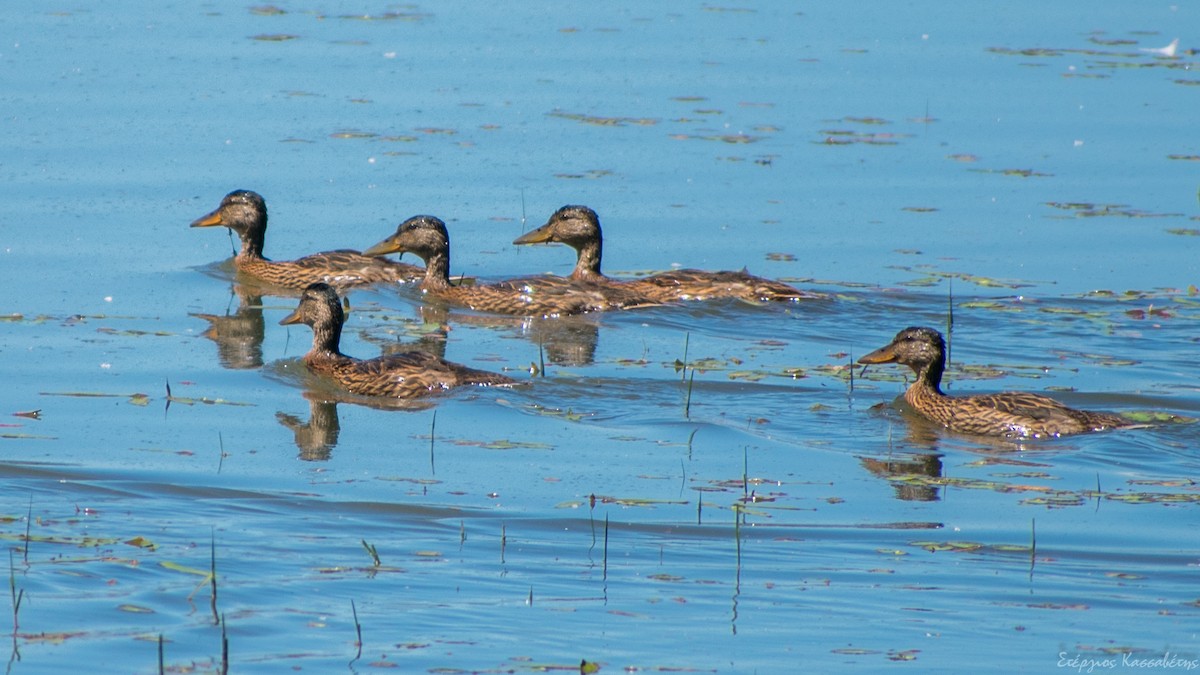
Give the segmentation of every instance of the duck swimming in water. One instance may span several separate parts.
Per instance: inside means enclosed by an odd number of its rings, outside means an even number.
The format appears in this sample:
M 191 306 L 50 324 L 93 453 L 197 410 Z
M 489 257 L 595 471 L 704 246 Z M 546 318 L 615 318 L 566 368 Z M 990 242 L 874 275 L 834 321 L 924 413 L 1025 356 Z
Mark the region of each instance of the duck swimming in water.
M 266 203 L 259 194 L 248 190 L 235 190 L 224 197 L 218 208 L 191 223 L 191 227 L 225 226 L 237 233 L 241 241 L 241 247 L 233 261 L 239 273 L 268 284 L 289 289 L 302 290 L 312 283 L 323 282 L 342 289 L 376 283 L 390 283 L 416 281 L 424 277 L 424 270 L 417 266 L 366 256 L 354 250 L 338 250 L 314 254 L 292 261 L 273 261 L 263 257 L 263 251 L 267 221 Z
M 806 292 L 780 282 L 753 275 L 744 270 L 712 272 L 694 269 L 674 270 L 627 281 L 609 278 L 601 272 L 602 234 L 598 217 L 594 210 L 586 206 L 568 205 L 557 210 L 544 225 L 516 239 L 513 243 L 519 245 L 542 243 L 564 243 L 577 250 L 577 263 L 569 278 L 618 286 L 648 296 L 661 303 L 685 300 L 702 300 L 714 298 L 736 298 L 751 302 L 774 301 L 795 301 L 825 297 L 820 294 Z
M 336 291 L 326 283 L 314 283 L 304 290 L 297 309 L 280 321 L 281 325 L 305 323 L 313 330 L 312 348 L 303 358 L 305 364 L 313 373 L 329 378 L 345 390 L 356 395 L 399 398 L 415 398 L 466 385 L 514 385 L 518 382 L 504 375 L 476 369 L 442 359 L 429 353 L 417 351 L 389 355 L 363 360 L 340 353 L 340 339 L 344 318 L 344 312 Z
M 634 290 L 559 277 L 547 276 L 514 279 L 490 284 L 452 285 L 449 274 L 450 248 L 449 237 L 444 222 L 433 216 L 422 215 L 412 217 L 400 224 L 393 235 L 364 251 L 364 255 L 383 255 L 394 252 L 410 252 L 425 260 L 425 275 L 420 287 L 425 294 L 450 304 L 493 313 L 553 317 L 658 304 L 655 300 Z
M 925 327 L 909 327 L 899 332 L 889 344 L 858 359 L 861 364 L 896 363 L 909 366 L 917 375 L 904 394 L 905 401 L 920 415 L 951 430 L 964 433 L 1013 438 L 1043 438 L 1132 426 L 1134 422 L 1114 414 L 1072 409 L 1048 397 L 1028 392 L 1008 392 L 984 395 L 950 396 L 943 393 L 940 386 L 946 360 L 944 339 L 936 329 Z

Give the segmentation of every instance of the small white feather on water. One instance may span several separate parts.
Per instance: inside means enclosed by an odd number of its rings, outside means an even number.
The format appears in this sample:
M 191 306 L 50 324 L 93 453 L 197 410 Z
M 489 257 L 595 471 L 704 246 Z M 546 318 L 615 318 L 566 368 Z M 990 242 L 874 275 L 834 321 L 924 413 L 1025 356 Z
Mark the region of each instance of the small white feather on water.
M 1171 58 L 1175 57 L 1179 43 L 1179 38 L 1175 38 L 1171 43 L 1164 47 L 1158 48 L 1141 48 L 1140 51 L 1160 56 Z

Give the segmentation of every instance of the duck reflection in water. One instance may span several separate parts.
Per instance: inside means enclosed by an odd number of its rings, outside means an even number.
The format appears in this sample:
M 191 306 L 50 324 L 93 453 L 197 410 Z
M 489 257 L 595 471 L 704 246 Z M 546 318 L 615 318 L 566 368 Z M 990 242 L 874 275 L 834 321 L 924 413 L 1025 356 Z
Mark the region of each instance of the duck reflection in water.
M 582 366 L 594 363 L 599 335 L 599 324 L 593 316 L 533 317 L 512 317 L 479 315 L 453 311 L 442 305 L 423 305 L 418 310 L 423 322 L 430 324 L 449 325 L 453 323 L 505 330 L 511 330 L 524 339 L 543 350 L 546 361 L 559 366 Z
M 227 308 L 224 315 L 195 313 L 189 315 L 207 321 L 209 326 L 201 335 L 215 342 L 218 350 L 218 358 L 222 367 L 234 370 L 256 369 L 263 366 L 263 344 L 265 328 L 261 293 L 236 283 L 232 285 L 231 304 L 234 297 L 238 300 L 238 308 L 231 314 Z
M 298 458 L 304 461 L 328 461 L 332 456 L 332 452 L 338 442 L 341 429 L 337 406 L 341 403 L 363 406 L 381 410 L 425 411 L 433 408 L 434 404 L 427 400 L 396 399 L 367 396 L 359 396 L 330 389 L 326 391 L 306 390 L 303 395 L 308 401 L 310 410 L 308 420 L 304 421 L 298 416 L 281 411 L 276 412 L 276 418 L 279 423 L 293 432 L 295 444 L 299 451 Z
M 308 422 L 302 422 L 298 417 L 282 412 L 276 412 L 276 418 L 281 424 L 293 431 L 295 444 L 299 450 L 299 459 L 306 461 L 326 461 L 330 459 L 332 451 L 338 441 L 340 426 L 337 410 L 337 402 L 306 393 L 309 402 L 310 412 Z
M 906 501 L 935 501 L 939 500 L 938 487 L 924 483 L 923 478 L 941 478 L 943 468 L 940 454 L 918 454 L 904 457 L 891 456 L 886 458 L 860 457 L 859 460 L 863 467 L 871 473 L 890 482 L 894 488 L 898 499 Z

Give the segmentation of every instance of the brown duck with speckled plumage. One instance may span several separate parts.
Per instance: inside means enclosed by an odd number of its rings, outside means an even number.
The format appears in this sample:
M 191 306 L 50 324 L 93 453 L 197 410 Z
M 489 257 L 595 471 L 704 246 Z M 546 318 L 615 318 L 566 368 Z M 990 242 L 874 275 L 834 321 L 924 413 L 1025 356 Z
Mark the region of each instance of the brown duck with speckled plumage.
M 312 372 L 330 379 L 346 390 L 356 395 L 400 398 L 414 398 L 465 385 L 509 385 L 518 384 L 512 378 L 445 360 L 428 353 L 417 351 L 362 360 L 342 354 L 339 347 L 344 314 L 337 292 L 327 284 L 317 283 L 305 288 L 297 309 L 279 322 L 283 325 L 303 323 L 311 327 L 313 332 L 313 347 L 304 357 L 304 363 Z
M 263 198 L 253 191 L 235 190 L 226 196 L 217 209 L 191 223 L 191 227 L 225 226 L 237 233 L 241 241 L 241 247 L 233 261 L 238 272 L 254 279 L 279 287 L 300 290 L 313 283 L 324 282 L 341 289 L 376 283 L 414 282 L 424 276 L 424 270 L 416 266 L 362 255 L 357 251 L 344 249 L 314 254 L 292 261 L 273 261 L 262 256 L 267 222 L 267 210 Z
M 905 392 L 904 398 L 915 411 L 930 420 L 954 431 L 965 433 L 1012 438 L 1043 438 L 1132 426 L 1134 422 L 1114 414 L 1073 409 L 1045 396 L 1024 392 L 1007 392 L 987 395 L 949 396 L 941 391 L 940 384 L 945 366 L 945 344 L 942 335 L 934 329 L 926 327 L 910 327 L 899 332 L 889 344 L 860 358 L 857 362 L 865 364 L 896 363 L 909 366 L 916 372 L 916 379 Z
M 751 302 L 774 301 L 795 301 L 825 297 L 821 294 L 803 291 L 784 283 L 752 275 L 745 271 L 722 271 L 712 272 L 694 269 L 679 269 L 625 281 L 610 278 L 601 273 L 602 233 L 598 217 L 594 210 L 586 206 L 568 205 L 557 210 L 544 225 L 516 239 L 513 244 L 563 243 L 577 250 L 577 263 L 569 278 L 619 286 L 651 298 L 661 303 L 685 300 L 702 300 L 714 298 L 735 298 Z
M 426 268 L 421 290 L 428 295 L 450 304 L 493 313 L 553 317 L 658 304 L 652 298 L 629 289 L 553 276 L 519 278 L 490 284 L 452 285 L 449 276 L 450 247 L 448 234 L 444 222 L 433 216 L 421 215 L 412 217 L 400 224 L 393 235 L 364 251 L 364 255 L 383 255 L 395 252 L 410 252 L 424 259 Z

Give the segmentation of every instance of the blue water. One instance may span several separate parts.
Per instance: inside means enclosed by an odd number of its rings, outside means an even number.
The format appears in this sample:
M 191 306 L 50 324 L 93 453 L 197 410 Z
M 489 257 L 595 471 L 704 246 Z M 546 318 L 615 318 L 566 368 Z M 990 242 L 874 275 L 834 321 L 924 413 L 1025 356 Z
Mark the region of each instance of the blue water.
M 897 367 L 875 367 L 849 381 L 848 364 L 908 325 L 954 326 L 950 391 L 1043 390 L 1079 407 L 1200 417 L 1194 353 L 1200 316 L 1197 182 L 1195 10 L 1187 5 L 1011 2 L 1002 7 L 566 4 L 259 6 L 110 4 L 98 9 L 12 1 L 0 7 L 3 211 L 0 215 L 0 346 L 8 385 L 0 400 L 0 527 L 19 604 L 8 672 L 57 672 L 91 662 L 102 672 L 157 672 L 160 634 L 167 671 L 219 671 L 223 615 L 231 671 L 534 671 L 544 665 L 734 673 L 918 667 L 922 672 L 1042 672 L 1072 667 L 1068 659 L 1112 659 L 1128 673 L 1130 658 L 1196 658 L 1196 425 L 1174 424 L 1019 446 L 933 431 L 889 405 L 905 384 Z M 271 213 L 265 253 L 279 259 L 378 242 L 411 214 L 434 213 L 450 224 L 453 271 L 487 280 L 572 269 L 569 249 L 508 244 L 567 202 L 596 208 L 606 231 L 605 270 L 618 276 L 679 266 L 749 270 L 834 296 L 795 307 L 719 302 L 546 322 L 429 311 L 409 288 L 354 291 L 343 350 L 366 358 L 445 329 L 445 357 L 532 381 L 518 391 L 462 391 L 401 411 L 341 401 L 301 368 L 309 330 L 275 325 L 296 303 L 290 296 L 241 299 L 224 262 L 233 250 L 224 231 L 186 227 L 236 187 L 263 193 Z M 220 350 L 201 315 L 240 317 L 259 339 Z M 1175 57 L 1149 53 L 1179 37 Z M 216 563 L 217 600 L 204 576 Z

